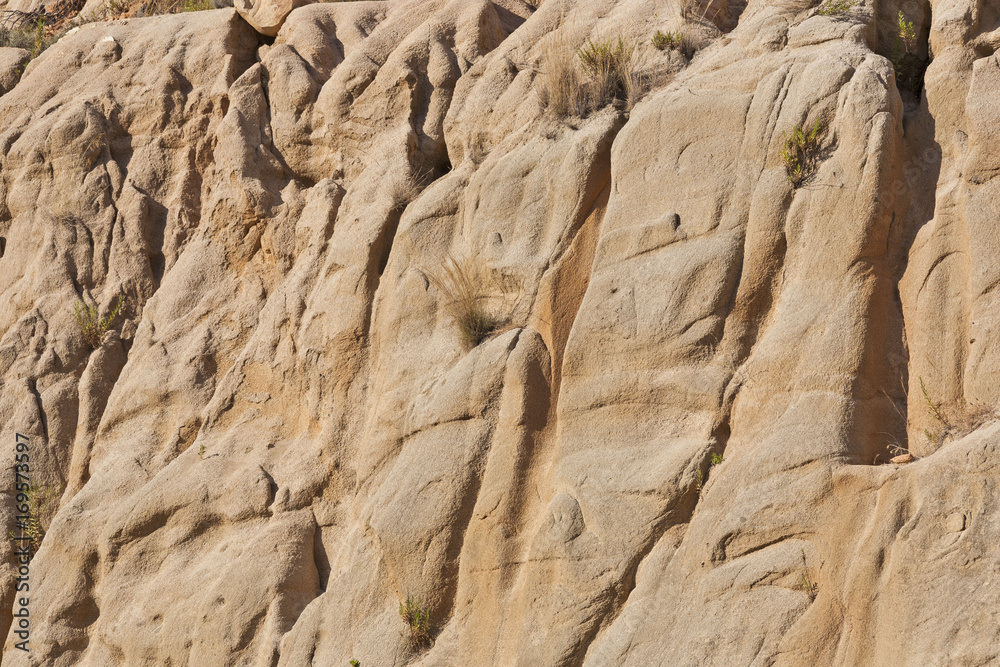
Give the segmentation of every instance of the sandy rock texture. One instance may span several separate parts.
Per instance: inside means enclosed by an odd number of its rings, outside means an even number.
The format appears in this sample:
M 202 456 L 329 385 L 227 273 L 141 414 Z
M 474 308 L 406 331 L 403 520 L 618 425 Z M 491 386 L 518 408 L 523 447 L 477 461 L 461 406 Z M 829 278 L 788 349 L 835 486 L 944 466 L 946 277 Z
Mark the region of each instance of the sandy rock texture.
M 0 342 L 0 465 L 13 469 L 16 432 L 30 437 L 31 481 L 62 495 L 31 569 L 31 652 L 18 651 L 10 628 L 3 665 L 225 665 L 520 665 L 981 665 L 1000 661 L 999 517 L 1000 286 L 1000 7 L 992 0 L 862 0 L 832 17 L 808 2 L 714 2 L 704 23 L 650 0 L 501 0 L 363 0 L 292 7 L 272 40 L 231 8 L 85 25 L 34 59 L 8 90 L 0 77 Z M 619 35 L 631 45 L 643 94 L 574 119 L 554 116 L 546 87 L 556 51 Z M 479 268 L 486 304 L 501 325 L 477 345 L 462 340 L 439 276 L 449 257 Z M 920 89 L 901 91 L 891 59 L 899 10 L 915 25 L 914 57 L 930 60 Z M 787 136 L 819 121 L 815 169 L 799 188 L 790 184 L 781 155 Z M 7 632 L 16 606 L 11 542 L 0 545 L 0 625 Z M 398 609 L 410 595 L 430 613 L 430 643 L 416 647 Z M 677 28 L 699 37 L 693 58 L 652 48 L 652 34 Z M 82 302 L 114 318 L 94 347 L 77 322 Z M 0 507 L 4 527 L 16 517 L 12 479 Z
M 15 86 L 23 72 L 24 68 L 30 59 L 30 54 L 25 49 L 4 47 L 0 49 L 0 96 L 11 90 Z
M 257 0 L 253 2 L 249 0 L 235 0 L 233 5 L 238 13 L 253 27 L 264 36 L 274 37 L 293 8 L 307 4 L 296 0 Z

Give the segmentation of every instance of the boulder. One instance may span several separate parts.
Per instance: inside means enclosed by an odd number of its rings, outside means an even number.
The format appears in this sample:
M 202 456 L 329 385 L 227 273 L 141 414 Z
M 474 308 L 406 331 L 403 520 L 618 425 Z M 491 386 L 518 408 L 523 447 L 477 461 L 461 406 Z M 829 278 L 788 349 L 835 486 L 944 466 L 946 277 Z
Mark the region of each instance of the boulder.
M 295 8 L 309 3 L 314 0 L 233 0 L 232 5 L 241 16 L 260 34 L 270 37 L 275 36 L 288 15 Z
M 0 96 L 11 90 L 19 81 L 27 64 L 30 60 L 30 53 L 24 49 L 7 47 L 0 47 Z

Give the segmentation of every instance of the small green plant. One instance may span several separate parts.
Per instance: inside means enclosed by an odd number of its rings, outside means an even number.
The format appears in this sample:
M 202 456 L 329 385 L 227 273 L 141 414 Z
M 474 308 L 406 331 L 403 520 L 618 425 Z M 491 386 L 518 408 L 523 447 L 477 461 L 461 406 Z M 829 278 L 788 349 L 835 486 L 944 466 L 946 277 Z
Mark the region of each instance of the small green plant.
M 206 447 L 204 443 L 200 443 L 199 449 L 198 453 L 200 458 L 204 458 L 205 450 L 206 452 Z
M 952 427 L 949 422 L 942 413 L 940 404 L 932 400 L 921 376 L 919 382 L 924 400 L 933 419 L 939 424 L 941 428 L 939 432 L 935 433 L 928 429 L 924 429 L 924 434 L 928 441 L 938 446 L 942 444 Z
M 481 342 L 502 325 L 502 319 L 491 313 L 487 306 L 492 282 L 488 268 L 469 258 L 457 259 L 449 254 L 439 271 L 425 274 L 429 282 L 437 288 L 444 300 L 444 310 L 457 326 L 464 341 L 474 347 Z
M 107 11 L 109 18 L 115 19 L 123 16 L 129 12 L 131 8 L 130 0 L 108 0 Z
M 663 32 L 658 30 L 654 35 L 652 39 L 652 43 L 655 48 L 661 51 L 669 50 L 673 49 L 680 50 L 683 43 L 684 34 L 680 31 L 673 31 Z
M 17 493 L 16 502 L 20 513 L 20 508 L 26 508 L 27 512 L 21 513 L 16 519 L 15 529 L 9 532 L 9 537 L 12 543 L 22 545 L 26 541 L 32 553 L 37 551 L 58 508 L 59 500 L 64 488 L 62 485 L 44 485 L 32 484 Z
M 712 453 L 709 458 L 709 463 L 708 472 L 704 474 L 700 467 L 696 472 L 695 487 L 700 495 L 703 486 L 714 467 L 722 463 L 724 459 L 722 454 L 716 453 Z
M 9 47 L 18 48 L 28 51 L 31 59 L 36 58 L 50 46 L 56 42 L 61 35 L 57 34 L 49 34 L 44 18 L 38 18 L 31 28 L 25 27 L 9 28 L 0 26 L 0 47 Z
M 185 0 L 180 8 L 180 12 L 192 12 L 210 10 L 215 9 L 212 0 Z
M 834 17 L 844 16 L 855 6 L 855 0 L 827 0 L 821 4 L 816 13 L 821 16 Z
M 74 311 L 75 318 L 85 341 L 91 348 L 96 349 L 100 347 L 103 338 L 120 312 L 123 302 L 123 297 L 119 296 L 117 303 L 110 313 L 106 317 L 100 318 L 98 307 L 92 307 L 82 300 L 75 306 Z
M 812 582 L 808 574 L 808 569 L 806 557 L 803 549 L 801 552 L 803 564 L 803 572 L 800 587 L 808 596 L 811 602 L 814 601 L 818 593 L 818 583 Z
M 351 659 L 350 661 L 349 659 L 349 664 L 353 667 L 360 667 L 360 661 L 356 659 Z
M 815 168 L 818 157 L 819 147 L 819 138 L 822 128 L 819 118 L 808 131 L 796 126 L 791 135 L 784 135 L 784 144 L 780 154 L 789 182 L 796 188 L 800 187 L 812 174 Z
M 919 382 L 924 399 L 933 418 L 947 428 L 948 423 L 941 411 L 941 405 L 933 401 L 930 396 L 922 377 L 920 377 Z
M 430 620 L 429 611 L 424 605 L 421 599 L 408 595 L 405 602 L 399 604 L 399 615 L 409 628 L 411 643 L 416 648 L 422 648 L 430 644 Z
M 916 32 L 913 22 L 907 22 L 902 11 L 898 12 L 898 38 L 901 42 L 906 53 L 912 52 L 916 39 Z
M 916 53 L 917 32 L 913 23 L 906 21 L 904 13 L 899 11 L 897 21 L 897 33 L 890 58 L 894 69 L 899 90 L 906 90 L 916 95 L 922 87 L 924 75 L 928 62 Z

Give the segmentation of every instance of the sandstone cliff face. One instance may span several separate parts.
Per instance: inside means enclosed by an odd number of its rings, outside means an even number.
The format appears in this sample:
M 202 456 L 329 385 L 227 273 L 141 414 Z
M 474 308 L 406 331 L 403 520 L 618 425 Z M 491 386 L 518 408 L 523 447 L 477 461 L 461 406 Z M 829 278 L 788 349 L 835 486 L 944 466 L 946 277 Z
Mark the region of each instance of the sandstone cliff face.
M 230 9 L 85 25 L 30 62 L 8 90 L 0 70 L 0 459 L 13 468 L 15 432 L 30 436 L 32 481 L 65 492 L 31 569 L 31 653 L 4 646 L 3 665 L 368 665 L 981 665 L 1000 660 L 998 512 L 1000 280 L 1000 8 L 994 0 L 859 1 L 846 16 L 822 16 L 806 3 L 733 2 L 718 8 L 691 63 L 648 45 L 654 31 L 682 25 L 670 8 L 644 0 L 590 0 L 532 6 L 513 0 L 390 0 L 308 5 L 292 11 L 271 43 Z M 610 35 L 637 42 L 637 66 L 651 89 L 631 110 L 609 106 L 581 118 L 558 119 L 546 108 L 543 81 L 554 50 Z M 476 346 L 462 342 L 434 274 L 448 257 L 465 257 L 488 272 L 491 305 L 507 324 Z M 919 97 L 899 90 L 891 61 L 894 19 L 902 8 L 915 24 L 918 52 L 932 56 Z M 799 188 L 790 185 L 780 154 L 787 134 L 818 119 L 823 126 L 816 172 Z M 121 297 L 122 312 L 94 351 L 73 316 L 81 298 L 108 314 Z M 434 644 L 417 651 L 397 610 L 408 595 L 429 609 Z M 11 543 L 0 546 L 0 621 L 7 630 L 15 604 Z M 889 464 L 900 447 L 918 457 L 912 464 Z M 5 481 L 4 526 L 16 513 Z M 1 68 L 24 55 L 0 52 Z

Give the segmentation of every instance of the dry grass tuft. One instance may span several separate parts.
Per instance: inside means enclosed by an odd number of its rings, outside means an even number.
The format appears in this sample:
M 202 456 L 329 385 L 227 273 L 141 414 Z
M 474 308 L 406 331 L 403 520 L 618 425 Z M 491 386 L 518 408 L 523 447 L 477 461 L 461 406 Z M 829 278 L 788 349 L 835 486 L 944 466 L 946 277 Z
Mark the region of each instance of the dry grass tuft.
M 726 8 L 726 3 L 709 0 L 666 0 L 668 11 L 688 22 L 706 25 L 715 25 L 722 10 Z
M 642 77 L 638 74 L 635 53 L 635 45 L 626 43 L 622 38 L 609 38 L 598 40 L 588 40 L 579 50 L 573 50 L 566 36 L 552 41 L 544 50 L 542 74 L 542 89 L 543 103 L 558 117 L 584 117 L 593 111 L 612 104 L 630 110 L 644 91 Z
M 404 169 L 400 168 L 391 170 L 387 183 L 387 191 L 391 201 L 393 210 L 402 211 L 410 203 L 416 199 L 426 186 L 427 182 L 431 180 L 431 174 L 427 172 L 422 172 L 412 175 Z
M 505 320 L 491 311 L 488 304 L 494 284 L 487 267 L 469 258 L 457 259 L 449 254 L 439 270 L 425 273 L 428 280 L 441 294 L 445 311 L 457 326 L 463 341 L 474 347 L 500 328 Z
M 113 19 L 131 18 L 158 15 L 202 11 L 216 9 L 217 5 L 211 0 L 148 0 L 144 2 L 133 0 L 108 0 L 106 18 Z
M 923 398 L 929 414 L 937 425 L 937 430 L 925 429 L 924 434 L 928 441 L 936 446 L 941 446 L 948 438 L 959 438 L 974 431 L 997 416 L 994 411 L 984 406 L 978 406 L 967 404 L 961 408 L 944 407 L 941 403 L 933 400 L 922 378 L 918 378 Z
M 582 117 L 588 114 L 591 106 L 588 91 L 583 77 L 577 66 L 575 51 L 564 38 L 550 41 L 543 53 L 543 66 L 541 70 L 543 104 L 559 118 L 573 116 Z

